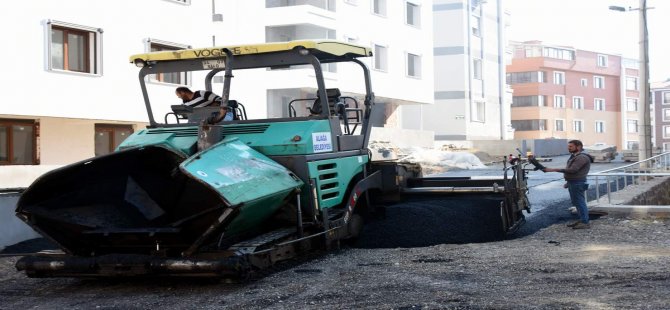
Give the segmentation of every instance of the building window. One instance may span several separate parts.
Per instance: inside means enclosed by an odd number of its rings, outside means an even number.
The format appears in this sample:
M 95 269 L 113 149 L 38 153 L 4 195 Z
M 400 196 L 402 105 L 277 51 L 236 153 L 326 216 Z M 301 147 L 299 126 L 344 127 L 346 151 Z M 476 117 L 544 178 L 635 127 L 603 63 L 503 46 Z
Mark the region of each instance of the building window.
M 512 107 L 518 107 L 539 106 L 545 106 L 545 96 L 541 95 L 537 96 L 513 96 Z
M 581 120 L 573 120 L 573 131 L 576 132 L 583 132 L 583 121 Z
M 626 103 L 627 111 L 631 112 L 635 112 L 638 111 L 638 99 L 634 98 L 626 98 Z
M 564 120 L 562 119 L 555 119 L 555 131 L 564 131 Z
M 409 53 L 407 53 L 407 70 L 406 74 L 411 77 L 421 78 L 421 57 L 417 55 Z
M 554 95 L 554 108 L 565 108 L 565 96 L 563 95 Z
M 594 110 L 601 111 L 605 111 L 605 99 L 599 98 L 595 98 L 594 101 Z
M 545 79 L 545 71 L 532 71 L 530 72 L 519 72 L 507 73 L 506 78 L 508 84 L 513 84 L 534 83 L 544 83 Z
M 606 55 L 599 55 L 601 54 L 597 55 L 597 66 L 600 67 L 607 67 L 608 65 L 608 56 Z
M 670 126 L 669 126 L 665 125 L 667 126 L 663 126 L 663 138 L 670 138 Z
M 55 70 L 75 72 L 98 75 L 102 74 L 101 48 L 102 40 L 102 30 L 93 27 L 81 26 L 55 21 L 49 21 L 47 24 L 49 37 L 48 54 L 48 70 Z
M 638 79 L 637 77 L 633 77 L 627 76 L 626 79 L 626 90 L 632 90 L 636 91 L 639 89 L 638 86 Z
M 580 81 L 580 85 L 583 87 L 587 87 L 588 85 L 588 80 L 584 78 L 583 77 Z
M 670 104 L 670 92 L 663 92 L 662 99 L 662 104 Z
M 374 55 L 373 60 L 374 62 L 373 69 L 383 71 L 387 72 L 388 68 L 388 54 L 387 47 L 385 46 L 375 44 L 374 47 Z
M 33 165 L 38 164 L 36 153 L 37 126 L 33 120 L 22 120 L 0 119 L 0 165 Z
M 554 71 L 554 84 L 560 85 L 564 85 L 565 83 L 565 74 L 564 72 Z
M 605 88 L 605 82 L 604 77 L 600 76 L 594 76 L 594 80 L 593 85 L 594 88 L 603 89 Z
M 473 59 L 473 78 L 481 80 L 482 78 L 482 60 L 480 59 Z
M 584 104 L 583 97 L 574 96 L 572 102 L 572 108 L 576 110 L 580 110 L 584 109 Z
M 664 143 L 662 144 L 663 148 L 664 153 L 665 152 L 670 151 L 670 143 Z
M 150 81 L 175 84 L 186 85 L 190 84 L 189 78 L 189 74 L 186 72 L 168 72 L 164 73 L 153 74 L 149 76 Z M 158 41 L 154 39 L 146 39 L 148 46 L 147 50 L 150 52 L 173 51 L 184 49 L 190 46 L 184 45 L 179 45 L 172 43 L 162 41 Z
M 637 133 L 638 131 L 638 121 L 636 120 L 627 120 L 627 132 L 630 133 Z
M 406 24 L 411 25 L 416 27 L 420 27 L 420 6 L 416 4 L 410 2 L 406 2 Z
M 542 49 L 541 47 L 533 46 L 531 47 L 525 47 L 524 51 L 525 55 L 526 58 L 537 57 L 541 57 L 542 55 Z
M 119 125 L 97 124 L 95 126 L 95 135 L 94 139 L 95 147 L 95 156 L 99 156 L 111 153 L 129 136 L 133 133 L 133 129 L 131 125 Z
M 474 16 L 473 14 L 472 19 L 472 34 L 475 36 L 480 37 L 481 35 L 481 18 L 478 16 Z
M 385 0 L 372 0 L 372 13 L 380 16 L 386 16 L 387 14 L 387 1 Z
M 471 106 L 471 119 L 472 121 L 481 122 L 485 122 L 485 102 L 483 101 L 474 101 Z
M 664 123 L 666 121 L 670 121 L 670 109 L 662 109 L 663 113 L 663 119 Z
M 605 131 L 605 122 L 603 121 L 595 121 L 595 132 L 598 133 L 604 133 Z
M 627 141 L 627 149 L 630 150 L 638 150 L 639 148 L 639 142 L 637 141 Z
M 516 131 L 546 131 L 547 119 L 532 119 L 530 120 L 511 120 L 512 126 Z
M 543 56 L 545 57 L 558 59 L 569 60 L 574 60 L 574 51 L 570 50 L 555 48 L 549 47 L 545 47 L 543 50 Z

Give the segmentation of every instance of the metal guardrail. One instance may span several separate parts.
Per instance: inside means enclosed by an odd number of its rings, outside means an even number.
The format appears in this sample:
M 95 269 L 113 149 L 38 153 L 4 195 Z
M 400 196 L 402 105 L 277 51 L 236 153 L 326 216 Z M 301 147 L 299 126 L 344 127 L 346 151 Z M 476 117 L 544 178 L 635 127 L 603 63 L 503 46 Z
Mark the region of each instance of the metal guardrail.
M 601 195 L 600 181 L 604 178 L 606 183 L 605 190 L 607 196 L 607 200 L 611 205 L 611 200 L 612 186 L 616 186 L 615 192 L 630 185 L 640 185 L 646 183 L 654 177 L 665 177 L 670 176 L 670 152 L 666 152 L 649 158 L 645 160 L 615 168 L 589 174 L 588 177 L 595 180 L 595 185 L 596 203 L 599 204 Z

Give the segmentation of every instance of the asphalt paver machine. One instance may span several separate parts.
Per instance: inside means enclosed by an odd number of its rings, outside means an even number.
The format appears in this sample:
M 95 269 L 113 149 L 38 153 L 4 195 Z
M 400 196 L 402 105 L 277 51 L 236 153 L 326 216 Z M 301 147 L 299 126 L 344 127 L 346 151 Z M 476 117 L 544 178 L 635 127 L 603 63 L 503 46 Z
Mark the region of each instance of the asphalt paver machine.
M 308 252 L 337 246 L 340 241 L 357 237 L 366 218 L 380 204 L 391 204 L 411 196 L 452 197 L 465 195 L 490 205 L 491 211 L 499 214 L 499 230 L 501 235 L 514 230 L 525 220 L 521 210 L 529 209 L 525 173 L 519 164 L 506 167 L 504 177 L 484 179 L 439 177 L 423 178 L 419 165 L 392 161 L 372 162 L 368 145 L 375 108 L 375 100 L 369 70 L 360 59 L 373 55 L 367 47 L 332 41 L 293 41 L 277 43 L 154 52 L 130 56 L 130 61 L 140 67 L 139 80 L 150 124 L 128 138 L 112 153 L 62 167 L 40 177 L 21 196 L 16 211 L 19 218 L 60 247 L 60 251 L 25 256 L 16 263 L 30 277 L 179 276 L 229 277 L 238 278 Z M 242 103 L 231 99 L 234 73 L 243 76 L 246 70 L 256 69 L 255 74 L 267 74 L 277 78 L 288 68 L 310 71 L 314 84 L 310 95 L 285 100 L 279 117 L 250 119 Z M 207 91 L 222 80 L 222 105 L 232 107 L 238 116 L 233 121 L 215 122 L 222 111 L 220 107 L 186 108 L 178 105 L 158 122 L 154 116 L 147 85 L 148 76 L 178 72 L 202 73 Z M 358 77 L 362 95 L 345 96 L 338 88 L 327 88 L 322 68 L 332 63 L 349 64 L 361 74 L 342 78 L 355 81 Z

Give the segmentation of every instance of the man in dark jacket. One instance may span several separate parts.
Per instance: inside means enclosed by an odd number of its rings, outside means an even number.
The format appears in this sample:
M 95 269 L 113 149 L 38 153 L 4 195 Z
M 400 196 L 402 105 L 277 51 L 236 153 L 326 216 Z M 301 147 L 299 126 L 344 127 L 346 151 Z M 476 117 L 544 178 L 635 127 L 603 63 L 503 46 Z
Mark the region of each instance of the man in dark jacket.
M 580 220 L 567 225 L 575 229 L 590 229 L 588 209 L 586 203 L 585 191 L 587 190 L 588 186 L 586 179 L 590 169 L 590 165 L 593 160 L 592 156 L 583 152 L 583 145 L 581 141 L 577 140 L 572 140 L 568 142 L 568 150 L 571 154 L 565 169 L 547 168 L 543 169 L 544 172 L 559 172 L 564 173 L 564 177 L 566 181 L 566 187 L 568 188 L 572 204 L 576 207 Z

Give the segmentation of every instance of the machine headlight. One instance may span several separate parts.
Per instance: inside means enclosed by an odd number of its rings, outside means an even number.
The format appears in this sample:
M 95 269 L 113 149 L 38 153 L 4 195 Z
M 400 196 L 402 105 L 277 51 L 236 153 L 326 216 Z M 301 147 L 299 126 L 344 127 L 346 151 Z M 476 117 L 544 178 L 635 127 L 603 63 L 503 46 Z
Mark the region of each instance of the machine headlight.
M 146 66 L 146 62 L 143 60 L 138 58 L 134 60 L 134 63 L 137 67 L 141 68 Z

